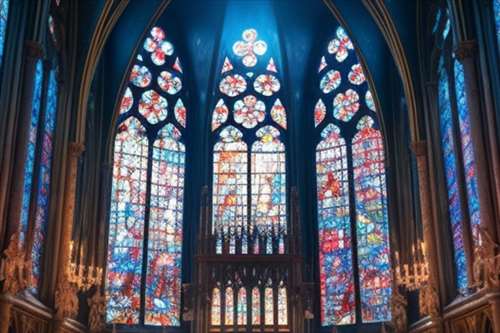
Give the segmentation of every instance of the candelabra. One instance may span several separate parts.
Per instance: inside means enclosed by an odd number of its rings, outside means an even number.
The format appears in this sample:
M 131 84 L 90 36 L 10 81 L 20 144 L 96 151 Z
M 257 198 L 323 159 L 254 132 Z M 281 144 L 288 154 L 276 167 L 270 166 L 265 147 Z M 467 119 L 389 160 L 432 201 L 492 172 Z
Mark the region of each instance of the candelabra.
M 70 254 L 67 267 L 66 268 L 66 275 L 69 282 L 75 284 L 79 290 L 83 291 L 87 291 L 93 286 L 99 287 L 101 284 L 103 274 L 103 270 L 101 267 L 90 265 L 86 266 L 83 261 L 83 248 L 81 248 L 78 264 L 76 261 L 76 257 L 73 261 L 73 248 L 74 244 L 72 240 L 70 243 Z
M 395 257 L 396 260 L 395 265 L 395 271 L 397 284 L 405 287 L 411 291 L 421 288 L 429 279 L 429 266 L 427 258 L 426 247 L 425 242 L 421 241 L 417 243 L 417 248 L 412 244 L 412 264 L 405 264 L 401 266 L 400 261 L 399 254 L 396 250 Z

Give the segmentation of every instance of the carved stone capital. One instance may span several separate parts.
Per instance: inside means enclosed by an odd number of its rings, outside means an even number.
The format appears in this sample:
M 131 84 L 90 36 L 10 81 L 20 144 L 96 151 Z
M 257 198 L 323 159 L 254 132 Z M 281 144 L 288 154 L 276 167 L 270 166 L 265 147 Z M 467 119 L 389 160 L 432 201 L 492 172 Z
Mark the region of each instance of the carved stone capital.
M 77 315 L 79 306 L 79 302 L 77 294 L 77 287 L 73 284 L 68 281 L 66 277 L 59 282 L 55 293 L 55 297 L 56 319 L 62 320 L 65 318 L 73 318 Z
M 78 158 L 85 149 L 84 144 L 83 144 L 79 142 L 70 142 L 68 148 L 68 152 L 70 156 L 71 157 Z
M 466 40 L 468 41 L 463 41 L 459 43 L 459 44 L 455 50 L 456 57 L 460 60 L 473 57 L 477 51 L 477 44 L 475 40 Z
M 480 245 L 475 248 L 473 268 L 473 282 L 471 287 L 477 287 L 483 289 L 496 289 L 500 288 L 500 254 L 496 254 L 500 248 L 500 244 L 496 243 L 488 231 L 483 227 L 480 228 L 481 241 Z
M 426 156 L 427 152 L 427 142 L 425 141 L 420 141 L 416 142 L 412 142 L 410 146 L 412 151 L 418 157 L 422 156 Z
M 0 280 L 3 281 L 2 292 L 9 295 L 15 295 L 29 286 L 30 277 L 29 274 L 31 266 L 31 261 L 26 260 L 25 251 L 22 249 L 19 235 L 21 233 L 18 231 L 12 235 L 10 240 L 8 246 L 3 253 L 1 260 L 0 276 Z

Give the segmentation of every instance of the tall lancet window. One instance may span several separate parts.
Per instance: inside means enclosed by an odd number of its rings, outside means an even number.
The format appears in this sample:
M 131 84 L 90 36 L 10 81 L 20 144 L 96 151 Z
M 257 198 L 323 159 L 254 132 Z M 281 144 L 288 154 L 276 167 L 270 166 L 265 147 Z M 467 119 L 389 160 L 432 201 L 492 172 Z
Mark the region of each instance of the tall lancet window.
M 231 45 L 220 60 L 219 69 L 218 91 L 214 100 L 211 126 L 213 135 L 212 218 L 212 233 L 215 239 L 215 253 L 222 255 L 281 255 L 287 252 L 286 240 L 288 229 L 287 216 L 286 159 L 286 139 L 287 117 L 282 94 L 282 72 L 278 48 L 274 39 L 263 38 L 256 29 L 248 28 L 243 31 L 240 38 L 231 41 Z M 231 325 L 235 322 L 239 325 L 288 325 L 286 281 L 258 281 L 257 285 L 241 285 L 240 281 L 223 281 L 224 286 L 214 288 L 213 293 L 211 321 L 212 326 Z M 225 309 L 225 316 L 221 314 L 220 308 Z
M 106 283 L 107 310 L 106 317 L 108 323 L 132 325 L 180 326 L 181 274 L 185 158 L 184 138 L 186 123 L 186 109 L 182 99 L 184 95 L 182 66 L 173 45 L 167 38 L 165 31 L 155 26 L 143 43 L 130 74 L 129 81 L 121 100 L 114 144 L 113 176 L 109 217 L 109 241 Z
M 467 94 L 467 87 L 463 66 L 458 58 L 452 53 L 453 34 L 450 34 L 451 24 L 448 11 L 442 11 L 447 14 L 439 18 L 442 31 L 436 30 L 438 42 L 442 45 L 437 64 L 438 90 L 438 99 L 440 142 L 444 171 L 451 236 L 454 250 L 455 276 L 456 288 L 459 294 L 465 294 L 469 293 L 470 282 L 469 277 L 472 272 L 472 265 L 475 249 L 481 245 L 481 239 L 480 226 L 481 222 L 480 205 L 477 184 L 477 169 L 475 161 L 475 150 L 473 143 L 470 126 L 470 115 Z
M 374 100 L 352 42 L 343 28 L 338 26 L 334 37 L 326 47 L 326 51 L 319 61 L 317 98 L 314 110 L 314 121 L 318 136 L 316 152 L 317 201 L 319 240 L 321 323 L 326 326 L 385 321 L 390 319 L 391 272 L 389 258 L 389 227 L 387 211 L 384 146 L 376 111 Z M 358 307 L 361 318 L 356 317 Z M 359 305 L 356 300 L 359 293 Z
M 57 52 L 58 43 L 55 39 L 56 33 L 55 28 L 58 23 L 47 19 L 47 27 L 44 46 L 46 53 L 46 58 L 37 60 L 35 64 L 31 105 L 31 115 L 24 169 L 23 199 L 19 224 L 20 241 L 27 249 L 30 255 L 31 271 L 30 291 L 37 296 L 42 285 L 44 256 L 50 217 L 50 209 L 52 167 L 54 155 L 54 143 L 58 114 L 57 114 L 59 98 L 59 56 Z M 6 3 L 0 1 L 0 6 Z M 0 34 L 2 27 L 0 23 Z

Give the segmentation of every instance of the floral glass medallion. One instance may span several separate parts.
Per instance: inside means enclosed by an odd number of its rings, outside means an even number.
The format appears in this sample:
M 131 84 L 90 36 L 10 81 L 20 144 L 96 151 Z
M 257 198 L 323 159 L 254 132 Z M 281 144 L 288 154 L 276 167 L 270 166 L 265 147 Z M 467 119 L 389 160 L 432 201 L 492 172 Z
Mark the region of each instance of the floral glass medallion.
M 243 40 L 237 41 L 233 46 L 233 50 L 234 54 L 242 58 L 243 64 L 247 67 L 254 67 L 257 63 L 257 56 L 261 56 L 265 54 L 267 50 L 267 44 L 261 40 L 257 40 L 258 32 L 254 29 L 248 29 L 244 30 L 242 36 Z
M 238 74 L 228 75 L 221 80 L 219 87 L 220 92 L 230 97 L 234 97 L 237 96 L 245 91 L 247 87 L 247 83 L 244 77 Z
M 174 74 L 168 71 L 162 71 L 158 77 L 157 82 L 158 82 L 158 86 L 164 91 L 171 95 L 174 95 L 178 93 L 182 88 L 182 82 L 180 78 Z
M 267 74 L 261 74 L 255 79 L 254 83 L 254 87 L 255 91 L 265 96 L 271 96 L 275 93 L 279 91 L 280 87 L 280 83 L 278 79 L 273 75 Z
M 136 86 L 142 88 L 144 88 L 150 85 L 152 79 L 152 75 L 148 68 L 146 66 L 134 65 L 131 71 L 130 78 L 129 78 L 131 83 Z
M 241 100 L 237 100 L 234 105 L 234 118 L 236 123 L 240 124 L 246 128 L 253 128 L 259 123 L 263 122 L 265 118 L 265 112 L 266 108 L 265 104 L 254 96 L 250 95 Z
M 337 94 L 334 100 L 334 118 L 344 121 L 349 121 L 359 109 L 360 104 L 359 103 L 359 95 L 355 90 L 349 89 L 344 93 L 346 94 L 341 93 Z
M 142 94 L 139 104 L 138 110 L 141 115 L 145 117 L 148 122 L 154 125 L 165 119 L 167 116 L 168 112 L 167 110 L 168 104 L 167 100 L 154 90 L 148 90 Z
M 323 77 L 320 82 L 320 88 L 326 95 L 334 90 L 340 85 L 341 81 L 341 74 L 339 71 L 335 70 L 329 70 Z
M 171 56 L 174 52 L 174 48 L 172 44 L 165 40 L 166 35 L 162 29 L 158 27 L 154 27 L 151 31 L 150 36 L 145 40 L 144 45 L 145 50 L 151 53 L 151 59 L 154 64 L 160 66 L 164 64 L 167 56 Z

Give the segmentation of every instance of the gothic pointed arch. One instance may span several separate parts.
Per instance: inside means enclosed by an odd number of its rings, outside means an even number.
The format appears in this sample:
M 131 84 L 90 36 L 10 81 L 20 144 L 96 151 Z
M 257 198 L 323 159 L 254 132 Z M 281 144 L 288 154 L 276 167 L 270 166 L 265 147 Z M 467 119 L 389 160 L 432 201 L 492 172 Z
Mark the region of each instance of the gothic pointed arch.
M 187 122 L 187 109 L 185 103 L 186 90 L 184 86 L 183 67 L 178 52 L 169 39 L 166 31 L 160 27 L 153 27 L 141 45 L 130 72 L 129 80 L 121 98 L 114 142 L 113 171 L 109 217 L 108 256 L 105 290 L 107 299 L 106 322 L 116 324 L 164 326 L 179 327 L 181 320 L 181 272 L 183 232 L 185 155 L 186 151 L 185 141 Z
M 354 45 L 344 28 L 339 25 L 325 47 L 317 68 L 316 102 L 314 109 L 314 125 L 318 134 L 316 158 L 317 210 L 318 215 L 321 325 L 326 326 L 378 322 L 390 320 L 390 301 L 392 277 L 390 271 L 389 231 L 385 174 L 384 146 L 373 95 L 368 83 L 365 72 L 356 54 Z

